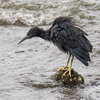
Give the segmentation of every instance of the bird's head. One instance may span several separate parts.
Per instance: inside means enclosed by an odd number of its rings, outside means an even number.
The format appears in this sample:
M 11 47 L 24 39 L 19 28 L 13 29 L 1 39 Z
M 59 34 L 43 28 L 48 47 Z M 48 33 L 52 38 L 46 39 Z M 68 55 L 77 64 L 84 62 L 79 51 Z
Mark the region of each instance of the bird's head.
M 38 31 L 40 31 L 38 27 L 33 27 L 35 28 L 31 28 L 28 32 L 26 36 L 26 37 L 23 38 L 18 44 L 22 43 L 23 41 L 27 39 L 32 39 L 30 38 L 38 36 L 40 32 Z

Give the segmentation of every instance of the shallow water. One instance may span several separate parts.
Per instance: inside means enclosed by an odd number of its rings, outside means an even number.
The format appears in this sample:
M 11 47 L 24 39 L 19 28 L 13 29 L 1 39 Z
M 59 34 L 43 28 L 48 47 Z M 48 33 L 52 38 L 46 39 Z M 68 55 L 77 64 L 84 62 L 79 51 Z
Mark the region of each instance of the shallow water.
M 1 54 L 0 61 L 0 100 L 100 100 L 100 66 L 99 68 L 100 62 L 100 9 L 100 5 L 99 0 L 95 1 L 91 0 L 75 0 L 67 1 L 67 2 L 63 0 L 62 2 L 48 0 L 48 2 L 44 0 L 40 2 L 37 1 L 39 0 L 32 1 L 34 0 L 1 0 L 0 9 L 0 25 L 1 23 L 0 30 L 0 56 Z M 31 86 L 30 83 L 36 83 L 36 84 L 47 81 L 48 76 L 49 77 L 55 73 L 58 69 L 66 64 L 66 59 L 67 61 L 68 56 L 60 51 L 54 45 L 39 38 L 35 38 L 24 42 L 20 45 L 17 44 L 26 34 L 29 29 L 30 29 L 30 25 L 46 25 L 44 26 L 39 26 L 45 29 L 47 29 L 51 26 L 45 24 L 49 24 L 57 17 L 61 15 L 74 16 L 80 26 L 82 26 L 89 35 L 87 38 L 90 40 L 93 45 L 93 53 L 91 53 L 91 57 L 92 61 L 90 63 L 88 67 L 85 66 L 80 62 L 76 59 L 74 59 L 73 67 L 77 72 L 83 76 L 85 80 L 85 84 L 82 86 L 78 86 L 74 88 L 73 88 L 58 86 L 51 88 L 42 88 L 42 89 L 34 87 Z M 29 25 L 25 28 L 24 25 Z M 20 26 L 13 26 L 15 25 L 22 25 Z M 51 81 L 53 80 L 48 80 L 49 81 L 53 82 Z M 8 24 L 5 26 L 3 25 Z

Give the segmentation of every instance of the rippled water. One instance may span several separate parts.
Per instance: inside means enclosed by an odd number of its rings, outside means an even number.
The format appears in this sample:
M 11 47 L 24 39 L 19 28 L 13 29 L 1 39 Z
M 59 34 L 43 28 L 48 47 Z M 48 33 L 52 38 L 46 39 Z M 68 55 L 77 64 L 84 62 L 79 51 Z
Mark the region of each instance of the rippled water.
M 1 0 L 0 7 L 0 24 L 2 25 L 7 24 L 24 25 L 42 25 L 49 24 L 57 17 L 61 15 L 66 16 L 75 16 L 75 18 L 79 20 L 82 19 L 83 22 L 84 22 L 83 18 L 84 19 L 87 19 L 86 21 L 86 23 L 88 19 L 89 20 L 90 23 L 95 23 L 96 20 L 94 19 L 96 18 L 100 19 L 99 16 L 100 4 L 99 0 L 98 1 L 92 0 L 63 0 L 58 2 L 57 0 L 56 1 L 50 0 L 18 0 Z
M 55 0 L 56 1 L 46 0 L 2 0 L 0 2 L 0 57 L 0 100 L 100 100 L 100 1 L 98 0 L 63 0 L 61 1 Z M 68 56 L 60 51 L 54 46 L 50 43 L 46 42 L 43 40 L 39 38 L 35 38 L 24 42 L 20 45 L 16 44 L 25 36 L 31 25 L 33 26 L 36 25 L 42 25 L 41 27 L 45 29 L 49 28 L 53 20 L 59 16 L 73 16 L 76 20 L 77 23 L 84 28 L 84 29 L 89 35 L 87 38 L 90 40 L 93 45 L 93 53 L 91 53 L 91 57 L 92 61 L 88 67 L 86 67 L 76 59 L 74 59 L 73 68 L 83 76 L 85 80 L 85 84 L 82 86 L 78 86 L 75 88 L 71 88 L 58 86 L 53 88 L 47 88 L 41 89 L 34 87 L 32 87 L 31 83 L 37 83 L 44 82 L 48 79 L 47 78 L 54 74 L 57 70 L 58 69 L 66 64 L 66 61 Z M 24 27 L 24 25 L 26 26 L 28 27 Z

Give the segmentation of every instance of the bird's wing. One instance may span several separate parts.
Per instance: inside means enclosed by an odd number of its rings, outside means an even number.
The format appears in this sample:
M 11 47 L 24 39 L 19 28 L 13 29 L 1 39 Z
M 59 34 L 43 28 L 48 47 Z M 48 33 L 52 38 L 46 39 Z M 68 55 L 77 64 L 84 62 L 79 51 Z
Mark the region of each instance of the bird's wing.
M 74 25 L 65 24 L 65 25 L 63 24 L 59 26 L 58 26 L 59 28 L 56 27 L 55 30 L 56 30 L 53 35 L 53 36 L 56 40 L 57 41 L 56 43 L 60 45 L 64 50 L 69 51 L 69 52 L 83 63 L 86 65 L 88 65 L 87 61 L 90 61 L 89 52 L 93 51 L 92 50 L 92 46 L 88 40 L 84 35 L 83 31 L 77 27 L 73 26 Z M 57 30 L 58 28 L 59 30 Z
M 59 17 L 54 20 L 52 27 L 54 27 L 55 25 L 57 25 L 65 29 L 65 30 L 68 31 L 68 29 L 69 29 L 69 34 L 71 31 L 72 27 L 69 26 L 76 26 L 76 27 L 80 27 L 79 25 L 76 24 L 75 20 L 73 19 L 73 17 Z M 89 35 L 85 32 L 79 28 L 76 29 L 83 34 L 85 35 Z M 69 28 L 67 29 L 67 28 Z M 71 28 L 71 29 L 70 29 Z M 67 29 L 67 30 L 66 30 Z M 74 31 L 75 31 L 75 30 Z

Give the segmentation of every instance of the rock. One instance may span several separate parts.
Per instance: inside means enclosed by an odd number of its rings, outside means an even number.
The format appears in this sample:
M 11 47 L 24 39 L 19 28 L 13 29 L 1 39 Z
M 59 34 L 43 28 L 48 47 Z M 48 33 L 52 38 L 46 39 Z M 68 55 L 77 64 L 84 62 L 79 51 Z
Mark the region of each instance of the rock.
M 40 89 L 45 88 L 52 88 L 62 86 L 68 86 L 72 87 L 78 85 L 84 84 L 84 78 L 74 70 L 71 70 L 71 77 L 70 79 L 69 73 L 65 73 L 67 74 L 62 78 L 62 76 L 65 71 L 61 70 L 60 71 L 51 76 L 51 77 L 44 79 L 41 81 L 34 82 L 32 81 L 21 82 L 24 86 L 31 87 L 35 87 Z
M 69 72 L 67 73 L 66 74 L 62 79 L 62 76 L 65 71 L 61 70 L 60 71 L 56 73 L 50 77 L 52 79 L 60 82 L 64 84 L 64 85 L 73 86 L 81 84 L 84 84 L 84 78 L 74 70 L 71 70 L 71 77 L 70 79 Z

